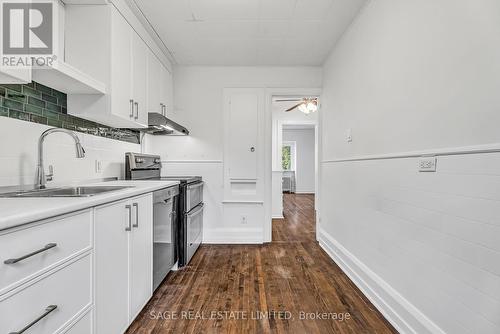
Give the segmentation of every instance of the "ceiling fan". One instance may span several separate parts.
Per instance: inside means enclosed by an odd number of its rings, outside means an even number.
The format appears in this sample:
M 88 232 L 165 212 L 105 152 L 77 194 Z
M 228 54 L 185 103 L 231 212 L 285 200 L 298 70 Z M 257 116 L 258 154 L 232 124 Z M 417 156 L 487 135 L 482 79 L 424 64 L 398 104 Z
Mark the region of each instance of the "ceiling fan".
M 298 102 L 297 104 L 293 106 L 286 110 L 284 111 L 289 112 L 297 108 L 302 112 L 305 114 L 308 114 L 316 112 L 318 108 L 318 99 L 315 97 L 311 97 L 307 98 L 303 98 L 285 99 L 277 99 L 274 101 L 279 102 Z

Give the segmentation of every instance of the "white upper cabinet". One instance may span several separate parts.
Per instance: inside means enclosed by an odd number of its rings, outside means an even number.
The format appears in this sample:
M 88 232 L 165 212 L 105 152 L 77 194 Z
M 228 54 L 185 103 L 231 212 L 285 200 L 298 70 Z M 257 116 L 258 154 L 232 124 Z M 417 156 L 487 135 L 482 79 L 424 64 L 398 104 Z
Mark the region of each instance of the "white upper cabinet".
M 2 66 L 0 66 L 0 84 L 23 84 L 31 82 L 32 78 L 31 73 L 31 68 L 19 68 L 15 69 Z
M 146 128 L 148 124 L 148 98 L 147 87 L 148 75 L 147 68 L 149 48 L 129 23 L 113 5 L 109 4 L 104 6 L 66 6 L 66 41 L 67 49 L 66 58 L 68 62 L 85 70 L 107 84 L 108 88 L 108 94 L 101 96 L 95 96 L 75 94 L 68 96 L 68 112 L 77 116 L 95 121 L 111 126 L 121 128 Z
M 163 65 L 153 53 L 149 51 L 148 56 L 148 111 L 166 114 L 170 107 L 172 107 L 172 99 L 173 91 L 172 78 L 171 74 Z
M 148 61 L 147 65 L 148 69 L 148 111 L 151 112 L 162 113 L 163 109 L 162 105 L 161 86 L 161 77 L 162 65 L 156 56 L 152 52 L 148 52 Z
M 65 7 L 63 3 L 56 1 L 54 9 L 54 19 L 57 20 L 57 29 L 55 42 L 53 43 L 51 53 L 55 58 L 49 57 L 51 60 L 44 61 L 45 65 L 41 67 L 15 66 L 0 66 L 0 84 L 20 84 L 32 82 L 32 80 L 68 94 L 104 94 L 106 91 L 106 85 L 80 69 L 67 63 L 65 59 L 65 54 L 66 50 L 65 45 L 66 40 L 65 35 Z
M 132 32 L 132 49 L 131 53 L 132 63 L 132 97 L 134 101 L 134 120 L 140 124 L 146 126 L 148 125 L 147 94 L 147 55 L 149 51 L 146 45 L 138 35 L 134 32 Z
M 169 112 L 173 109 L 173 81 L 172 74 L 163 67 L 162 68 L 163 70 L 161 78 L 161 92 L 162 100 L 165 106 L 165 115 L 167 116 Z
M 132 94 L 132 59 L 131 55 L 132 47 L 132 29 L 116 10 L 111 11 L 111 34 L 113 38 L 111 38 L 111 85 L 110 85 L 112 113 L 126 120 L 132 120 L 134 116 L 134 108 Z

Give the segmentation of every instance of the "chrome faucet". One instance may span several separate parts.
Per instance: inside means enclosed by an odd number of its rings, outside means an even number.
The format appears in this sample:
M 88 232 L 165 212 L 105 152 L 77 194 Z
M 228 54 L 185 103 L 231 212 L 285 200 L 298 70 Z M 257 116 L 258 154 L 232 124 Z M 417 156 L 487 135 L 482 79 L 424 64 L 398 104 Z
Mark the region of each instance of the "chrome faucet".
M 52 166 L 49 166 L 49 173 L 48 178 L 45 174 L 44 168 L 43 153 L 43 147 L 44 141 L 47 136 L 52 133 L 59 132 L 65 133 L 69 135 L 74 139 L 76 146 L 76 157 L 81 158 L 85 157 L 85 151 L 81 144 L 78 136 L 73 132 L 69 130 L 58 128 L 54 128 L 46 130 L 42 133 L 38 141 L 38 155 L 37 176 L 37 180 L 36 189 L 42 189 L 46 188 L 46 182 L 52 180 L 53 172 Z

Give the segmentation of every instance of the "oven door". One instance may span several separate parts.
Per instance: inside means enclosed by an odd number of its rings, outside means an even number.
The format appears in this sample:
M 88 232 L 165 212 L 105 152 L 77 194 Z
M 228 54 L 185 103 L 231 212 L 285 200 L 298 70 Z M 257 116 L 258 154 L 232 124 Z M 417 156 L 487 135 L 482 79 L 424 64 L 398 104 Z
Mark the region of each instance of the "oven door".
M 198 182 L 186 185 L 185 202 L 185 212 L 189 212 L 198 205 L 203 202 L 203 187 L 204 183 L 201 181 L 202 182 Z
M 192 257 L 195 253 L 202 241 L 203 231 L 203 211 L 204 207 L 203 203 L 201 203 L 191 211 L 186 214 L 185 221 L 186 233 L 185 256 L 185 264 L 188 264 Z
M 177 214 L 176 210 L 177 206 L 178 196 L 174 196 L 167 198 L 155 197 L 153 208 L 153 288 L 156 289 L 160 284 L 171 269 L 177 260 L 176 255 L 177 230 L 176 228 Z

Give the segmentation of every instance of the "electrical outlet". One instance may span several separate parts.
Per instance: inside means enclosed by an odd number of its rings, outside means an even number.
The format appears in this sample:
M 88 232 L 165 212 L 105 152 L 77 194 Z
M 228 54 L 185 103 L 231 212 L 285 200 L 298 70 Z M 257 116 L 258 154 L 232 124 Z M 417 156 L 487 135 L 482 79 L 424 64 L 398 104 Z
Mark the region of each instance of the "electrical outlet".
M 247 217 L 245 216 L 241 216 L 241 224 L 247 224 Z
M 102 171 L 102 162 L 99 160 L 95 160 L 95 172 L 97 173 L 101 173 Z
M 437 158 L 435 157 L 422 157 L 419 162 L 419 171 L 422 172 L 436 172 Z
M 346 136 L 346 140 L 348 143 L 352 142 L 352 129 L 350 128 L 348 129 L 347 129 L 345 134 Z

